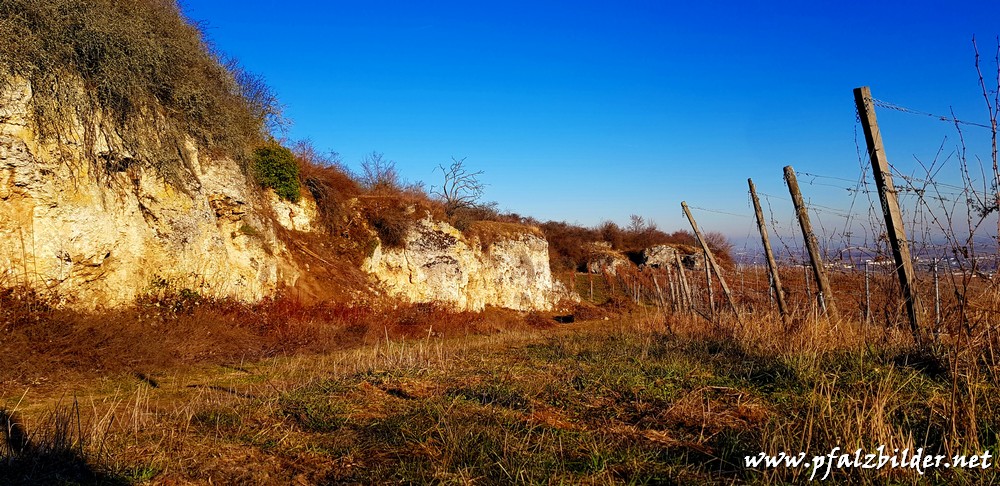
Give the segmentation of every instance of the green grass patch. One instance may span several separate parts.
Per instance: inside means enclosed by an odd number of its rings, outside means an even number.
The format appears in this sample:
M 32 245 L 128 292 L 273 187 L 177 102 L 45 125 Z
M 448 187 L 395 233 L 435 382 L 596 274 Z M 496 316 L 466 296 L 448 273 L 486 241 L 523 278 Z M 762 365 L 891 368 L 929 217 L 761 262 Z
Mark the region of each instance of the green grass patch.
M 306 431 L 323 433 L 336 431 L 347 423 L 347 414 L 348 410 L 344 402 L 336 395 L 343 389 L 341 384 L 337 382 L 322 382 L 318 384 L 309 385 L 285 394 L 279 399 L 281 413 Z

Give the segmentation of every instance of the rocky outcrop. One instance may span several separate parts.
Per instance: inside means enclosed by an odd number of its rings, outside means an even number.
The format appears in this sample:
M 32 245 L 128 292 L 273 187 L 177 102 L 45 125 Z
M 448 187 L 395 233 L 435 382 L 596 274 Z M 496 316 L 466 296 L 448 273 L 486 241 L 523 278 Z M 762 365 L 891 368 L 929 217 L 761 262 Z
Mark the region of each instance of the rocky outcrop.
M 172 285 L 209 295 L 254 300 L 272 293 L 283 279 L 294 278 L 294 269 L 279 270 L 278 260 L 283 249 L 266 214 L 267 204 L 233 161 L 225 159 L 207 160 L 192 143 L 178 149 L 185 164 L 167 182 L 165 172 L 134 161 L 112 135 L 97 129 L 98 138 L 84 137 L 84 124 L 98 122 L 78 119 L 58 141 L 37 137 L 30 119 L 32 91 L 28 82 L 18 81 L 0 95 L 0 286 L 25 286 L 50 292 L 86 307 L 111 306 L 129 302 L 152 286 Z M 291 216 L 294 225 L 302 222 Z
M 272 191 L 268 191 L 267 196 L 272 209 L 273 209 L 277 223 L 286 229 L 303 232 L 311 232 L 319 229 L 315 227 L 315 223 L 319 218 L 319 212 L 316 204 L 312 197 L 306 191 L 299 201 L 295 203 L 281 199 L 277 194 Z
M 687 247 L 678 247 L 671 245 L 657 245 L 644 249 L 641 253 L 641 259 L 643 265 L 655 268 L 661 268 L 676 265 L 676 257 L 680 257 L 681 262 L 687 269 L 701 269 L 704 263 L 704 256 Z
M 309 264 L 332 265 L 329 260 L 310 250 L 307 242 L 330 236 L 319 231 L 317 204 L 306 191 L 300 203 L 292 204 L 253 186 L 236 162 L 223 158 L 210 158 L 192 142 L 169 150 L 180 157 L 170 165 L 129 153 L 122 140 L 95 120 L 75 118 L 56 138 L 38 136 L 33 127 L 31 85 L 21 79 L 0 92 L 0 288 L 22 286 L 49 293 L 69 304 L 88 308 L 111 307 L 131 303 L 139 296 L 168 289 L 189 289 L 206 296 L 253 301 L 272 295 L 281 287 L 331 287 L 344 282 L 316 280 L 341 274 L 319 272 Z M 445 223 L 425 219 L 415 223 L 402 248 L 376 247 L 363 266 L 393 293 L 412 302 L 444 301 L 467 311 L 493 306 L 522 310 L 548 310 L 567 293 L 551 278 L 547 242 L 536 231 L 516 225 L 471 239 Z M 358 210 L 349 205 L 342 209 L 357 224 L 365 225 Z M 313 237 L 297 239 L 302 232 L 313 232 Z M 353 282 L 360 289 L 368 284 Z
M 594 274 L 606 273 L 610 275 L 616 275 L 620 268 L 631 266 L 632 264 L 630 260 L 622 254 L 615 252 L 594 253 L 588 258 L 587 267 L 588 272 Z
M 595 274 L 606 273 L 610 275 L 617 275 L 618 269 L 634 265 L 625 255 L 619 252 L 612 250 L 610 244 L 603 245 L 593 244 L 588 252 L 586 265 L 588 273 Z
M 645 249 L 641 252 L 640 259 L 643 265 L 655 268 L 660 268 L 676 265 L 676 258 L 679 257 L 682 264 L 689 269 L 700 269 L 704 263 L 704 258 L 703 254 L 698 253 L 689 247 L 679 247 L 671 245 L 656 245 Z
M 676 259 L 678 252 L 676 248 L 670 245 L 656 245 L 652 247 L 644 249 L 641 254 L 644 265 L 656 268 L 671 266 L 675 265 Z
M 689 269 L 695 270 L 702 269 L 705 264 L 705 259 L 704 254 L 696 253 L 689 254 L 684 254 L 681 256 L 681 260 L 685 267 Z
M 414 223 L 400 248 L 389 248 L 379 245 L 363 265 L 364 270 L 372 274 L 393 294 L 411 302 L 442 302 L 462 310 L 481 310 L 489 305 L 519 310 L 550 310 L 562 298 L 570 298 L 569 293 L 552 278 L 549 266 L 548 243 L 544 238 L 527 228 L 517 231 L 508 230 L 492 236 L 489 243 L 477 237 L 468 238 L 449 224 L 433 220 L 429 216 Z

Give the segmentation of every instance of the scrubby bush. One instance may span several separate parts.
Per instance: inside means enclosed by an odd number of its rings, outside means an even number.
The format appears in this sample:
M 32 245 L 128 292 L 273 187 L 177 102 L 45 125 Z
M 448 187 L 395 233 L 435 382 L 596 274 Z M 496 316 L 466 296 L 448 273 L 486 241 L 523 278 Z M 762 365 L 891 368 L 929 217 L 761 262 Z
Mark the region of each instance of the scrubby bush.
M 374 151 L 364 156 L 361 161 L 361 168 L 360 181 L 362 186 L 367 190 L 374 193 L 383 194 L 388 194 L 400 192 L 405 189 L 395 165 L 395 161 L 385 158 L 384 154 Z
M 280 198 L 294 202 L 298 202 L 301 196 L 299 181 L 299 167 L 291 150 L 276 143 L 270 143 L 254 150 L 253 164 L 254 174 L 261 187 L 273 189 Z
M 371 226 L 376 232 L 381 243 L 389 248 L 400 248 L 405 245 L 407 236 L 413 224 L 415 210 L 407 207 L 406 203 L 397 199 L 380 198 L 368 201 L 364 208 L 364 215 Z
M 698 251 L 699 246 L 693 234 L 683 230 L 667 233 L 658 229 L 655 224 L 637 216 L 633 216 L 628 227 L 623 228 L 611 221 L 604 221 L 594 229 L 564 222 L 549 221 L 544 223 L 534 223 L 541 229 L 549 243 L 551 267 L 554 271 L 585 270 L 592 242 L 606 242 L 613 249 L 636 258 L 642 250 L 657 245 L 667 244 L 680 247 L 685 251 Z M 732 247 L 723 234 L 710 232 L 706 234 L 706 240 L 720 262 L 731 262 Z
M 345 206 L 349 199 L 360 195 L 361 188 L 341 162 L 337 153 L 320 154 L 309 141 L 300 141 L 294 145 L 293 150 L 299 170 L 299 177 L 301 184 L 315 200 L 322 224 L 329 232 L 342 233 L 346 228 L 349 218 L 345 211 Z
M 607 220 L 603 222 L 596 228 L 602 240 L 610 244 L 614 248 L 625 248 L 625 231 L 618 225 L 611 221 Z
M 170 172 L 184 165 L 176 149 L 191 137 L 202 147 L 242 161 L 280 113 L 276 100 L 261 80 L 232 63 L 225 63 L 204 39 L 198 27 L 184 17 L 174 0 L 0 0 L 0 87 L 9 85 L 15 76 L 29 80 L 33 92 L 32 105 L 37 131 L 45 138 L 67 137 L 75 119 L 88 121 L 84 125 L 87 141 L 94 141 L 103 132 L 114 150 L 124 152 L 131 158 Z M 96 154 L 87 154 L 98 168 Z
M 602 240 L 597 231 L 592 229 L 563 222 L 548 221 L 539 225 L 549 243 L 550 257 L 550 265 L 554 271 L 562 271 L 580 269 L 586 266 L 587 248 L 588 243 Z
M 508 223 L 520 223 L 520 217 L 516 215 L 500 213 L 497 209 L 498 204 L 493 202 L 483 204 L 479 204 L 472 206 L 455 208 L 449 211 L 446 205 L 444 208 L 445 213 L 448 217 L 450 224 L 461 231 L 466 232 L 477 222 L 484 221 L 490 221 Z

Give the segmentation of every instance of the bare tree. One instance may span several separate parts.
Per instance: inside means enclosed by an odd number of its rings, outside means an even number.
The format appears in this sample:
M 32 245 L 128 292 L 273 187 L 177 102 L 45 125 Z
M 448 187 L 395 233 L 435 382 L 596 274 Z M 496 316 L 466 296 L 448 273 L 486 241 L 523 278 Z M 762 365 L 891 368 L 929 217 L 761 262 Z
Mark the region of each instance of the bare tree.
M 372 191 L 389 190 L 398 190 L 401 185 L 399 176 L 395 166 L 395 162 L 385 158 L 383 154 L 374 150 L 373 152 L 364 156 L 361 162 L 362 171 L 361 178 L 362 185 L 367 189 Z
M 651 221 L 647 223 L 645 219 L 641 216 L 636 214 L 631 214 L 629 224 L 627 230 L 634 235 L 639 235 L 649 230 L 655 230 L 656 228 L 655 224 Z
M 485 190 L 486 185 L 478 178 L 485 172 L 481 171 L 470 171 L 464 165 L 466 158 L 458 159 L 452 157 L 452 163 L 447 168 L 443 165 L 438 166 L 445 178 L 440 189 L 431 188 L 431 194 L 442 199 L 449 215 L 460 209 L 473 208 L 480 205 L 480 200 Z
M 715 231 L 709 231 L 704 234 L 705 241 L 715 254 L 722 259 L 728 260 L 732 260 L 732 254 L 734 249 L 732 244 L 729 240 L 723 233 Z

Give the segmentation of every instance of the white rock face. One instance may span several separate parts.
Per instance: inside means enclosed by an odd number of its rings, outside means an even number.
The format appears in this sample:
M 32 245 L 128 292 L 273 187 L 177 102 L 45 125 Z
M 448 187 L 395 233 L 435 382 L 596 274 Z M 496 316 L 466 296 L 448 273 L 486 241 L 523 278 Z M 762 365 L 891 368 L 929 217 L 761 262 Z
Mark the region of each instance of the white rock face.
M 613 276 L 617 274 L 618 268 L 631 266 L 632 262 L 624 255 L 616 251 L 610 250 L 604 251 L 595 251 L 591 252 L 587 259 L 587 269 L 589 273 L 594 274 L 606 273 Z
M 103 135 L 90 146 L 84 142 L 82 121 L 78 121 L 70 136 L 59 143 L 37 137 L 30 122 L 31 86 L 20 81 L 0 95 L 0 286 L 24 285 L 56 294 L 83 307 L 114 306 L 127 303 L 146 290 L 167 283 L 178 289 L 187 288 L 209 295 L 255 300 L 273 292 L 279 283 L 278 257 L 283 251 L 268 220 L 255 210 L 263 205 L 236 164 L 228 160 L 201 160 L 194 144 L 181 148 L 188 168 L 180 185 L 167 183 L 156 171 L 128 163 L 127 154 L 114 153 Z M 126 160 L 125 164 L 97 177 L 93 166 L 84 156 L 88 150 L 108 160 Z
M 670 245 L 656 245 L 642 250 L 642 256 L 644 264 L 651 267 L 661 268 L 671 266 L 676 264 L 676 258 L 678 254 L 677 249 Z
M 308 191 L 303 191 L 303 195 L 297 203 L 293 203 L 280 198 L 277 194 L 272 191 L 268 191 L 268 196 L 269 202 L 275 213 L 276 219 L 279 224 L 286 229 L 303 232 L 309 232 L 319 228 L 314 228 L 314 222 L 318 220 L 319 213 L 316 203 Z
M 519 310 L 551 310 L 560 298 L 571 297 L 552 277 L 549 266 L 548 244 L 545 239 L 528 232 L 520 233 L 499 239 L 482 251 L 478 240 L 467 241 L 458 230 L 446 223 L 435 221 L 429 217 L 417 222 L 408 234 L 403 248 L 389 248 L 377 247 L 363 265 L 363 269 L 372 274 L 394 294 L 410 302 L 443 302 L 461 310 L 483 310 L 487 305 Z

